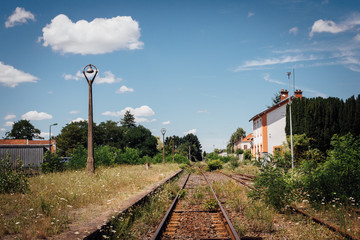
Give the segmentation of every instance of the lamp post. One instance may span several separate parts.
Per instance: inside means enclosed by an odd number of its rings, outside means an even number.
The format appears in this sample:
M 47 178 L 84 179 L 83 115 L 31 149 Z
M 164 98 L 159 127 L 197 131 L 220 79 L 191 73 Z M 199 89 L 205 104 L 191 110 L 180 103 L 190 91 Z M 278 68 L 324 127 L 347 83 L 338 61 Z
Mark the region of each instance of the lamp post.
M 51 127 L 54 126 L 59 125 L 56 123 L 52 124 L 49 126 L 49 150 L 51 154 Z
M 292 127 L 292 118 L 291 103 L 292 105 L 291 98 L 291 94 L 288 95 L 290 95 L 289 98 L 289 112 L 290 120 L 289 118 L 290 126 L 290 130 L 291 146 L 291 153 L 292 165 L 292 169 L 294 169 L 294 161 L 293 148 L 293 144 Z M 288 77 L 289 81 L 289 93 L 291 93 L 290 88 L 290 78 L 291 72 L 287 72 Z
M 166 132 L 166 130 L 167 129 L 163 128 L 162 127 L 161 132 L 163 136 L 163 164 L 165 164 L 165 147 L 164 136 Z
M 93 120 L 92 89 L 92 84 L 98 72 L 98 70 L 94 65 L 90 64 L 89 64 L 84 67 L 83 72 L 89 86 L 89 97 L 88 118 L 88 151 L 87 166 L 87 170 L 88 174 L 94 174 L 95 172 L 94 150 L 93 141 Z M 92 77 L 92 78 L 88 78 L 88 76 L 90 77 L 94 73 L 94 69 L 92 68 L 95 68 L 95 73 Z

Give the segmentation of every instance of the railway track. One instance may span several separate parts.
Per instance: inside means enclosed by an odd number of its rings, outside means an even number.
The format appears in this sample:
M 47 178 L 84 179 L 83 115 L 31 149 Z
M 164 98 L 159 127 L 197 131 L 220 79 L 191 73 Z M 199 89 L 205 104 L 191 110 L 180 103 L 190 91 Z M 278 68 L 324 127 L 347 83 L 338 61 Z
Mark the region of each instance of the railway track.
M 185 182 L 162 221 L 152 239 L 154 240 L 161 239 L 213 239 L 215 240 L 240 239 L 237 234 L 227 216 L 210 183 L 204 173 L 198 174 L 193 174 L 189 173 Z M 189 197 L 183 198 L 184 194 Z
M 329 229 L 340 234 L 346 238 L 347 239 L 360 240 L 360 238 L 357 237 L 343 231 L 337 227 L 333 226 L 332 225 L 327 223 L 323 220 L 313 216 L 302 210 L 290 205 L 289 207 L 293 212 L 301 214 L 306 217 L 319 224 L 325 226 Z M 231 175 L 220 172 L 224 175 L 238 182 L 247 187 L 256 191 L 258 190 L 248 183 L 254 181 L 255 177 L 252 178 L 246 175 L 240 174 Z

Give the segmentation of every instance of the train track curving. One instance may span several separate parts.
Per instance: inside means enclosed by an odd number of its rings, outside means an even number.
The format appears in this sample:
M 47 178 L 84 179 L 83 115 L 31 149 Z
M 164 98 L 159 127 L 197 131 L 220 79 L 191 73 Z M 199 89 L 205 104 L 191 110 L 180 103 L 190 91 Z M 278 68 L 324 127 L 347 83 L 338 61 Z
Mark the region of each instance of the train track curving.
M 193 174 L 189 173 L 185 182 L 175 198 L 171 206 L 159 226 L 152 239 L 154 240 L 161 239 L 203 239 L 226 240 L 240 239 L 233 227 L 213 189 L 205 174 L 201 172 L 201 174 Z M 190 196 L 194 196 L 194 198 L 182 197 L 185 195 Z

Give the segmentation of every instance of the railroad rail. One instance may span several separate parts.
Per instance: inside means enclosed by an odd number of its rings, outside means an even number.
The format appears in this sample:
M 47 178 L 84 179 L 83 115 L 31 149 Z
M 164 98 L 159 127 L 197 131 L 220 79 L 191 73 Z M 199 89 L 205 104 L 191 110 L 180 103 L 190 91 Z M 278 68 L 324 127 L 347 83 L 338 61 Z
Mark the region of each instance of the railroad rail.
M 299 213 L 309 218 L 315 222 L 321 225 L 325 226 L 331 230 L 340 234 L 348 239 L 359 240 L 360 240 L 360 238 L 354 236 L 350 234 L 345 232 L 338 228 L 329 224 L 322 220 L 318 218 L 313 216 L 306 212 L 291 205 L 289 205 L 289 208 L 294 212 Z M 247 187 L 256 191 L 258 190 L 252 186 L 248 184 L 243 180 L 239 180 L 236 176 L 238 175 L 231 175 L 220 172 L 221 173 L 226 176 L 238 182 Z M 254 181 L 252 180 L 246 180 L 249 181 Z
M 210 183 L 203 172 L 202 174 L 203 178 L 199 175 L 194 175 L 190 178 L 191 173 L 190 172 L 186 179 L 186 180 L 160 224 L 152 239 L 154 240 L 163 239 L 195 239 L 234 240 L 240 239 L 238 236 L 225 212 Z M 202 204 L 198 203 L 190 203 L 185 199 L 181 199 L 181 194 L 184 194 L 184 191 L 193 192 L 205 185 L 206 184 L 209 186 L 213 194 L 209 194 L 203 198 L 205 199 L 212 199 L 217 201 L 218 208 L 210 209 L 204 208 Z

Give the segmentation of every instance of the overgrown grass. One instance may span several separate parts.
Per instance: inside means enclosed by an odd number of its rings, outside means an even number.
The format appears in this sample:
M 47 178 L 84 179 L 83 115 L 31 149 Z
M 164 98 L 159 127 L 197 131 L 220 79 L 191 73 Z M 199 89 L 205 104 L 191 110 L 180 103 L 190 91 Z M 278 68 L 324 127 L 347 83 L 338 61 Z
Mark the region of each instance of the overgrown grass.
M 88 176 L 85 170 L 79 171 L 68 171 L 60 173 L 53 173 L 30 178 L 29 183 L 30 190 L 24 194 L 0 194 L 0 239 L 6 235 L 11 235 L 15 238 L 26 239 L 43 238 L 58 234 L 64 230 L 70 222 L 75 221 L 74 214 L 83 221 L 90 216 L 103 211 L 110 208 L 116 208 L 120 203 L 162 179 L 171 172 L 179 169 L 177 164 L 155 164 L 147 171 L 144 166 L 140 165 L 136 166 L 122 165 L 111 168 L 99 167 L 96 171 L 95 176 Z M 89 207 L 83 214 L 78 214 L 78 209 L 83 209 Z

